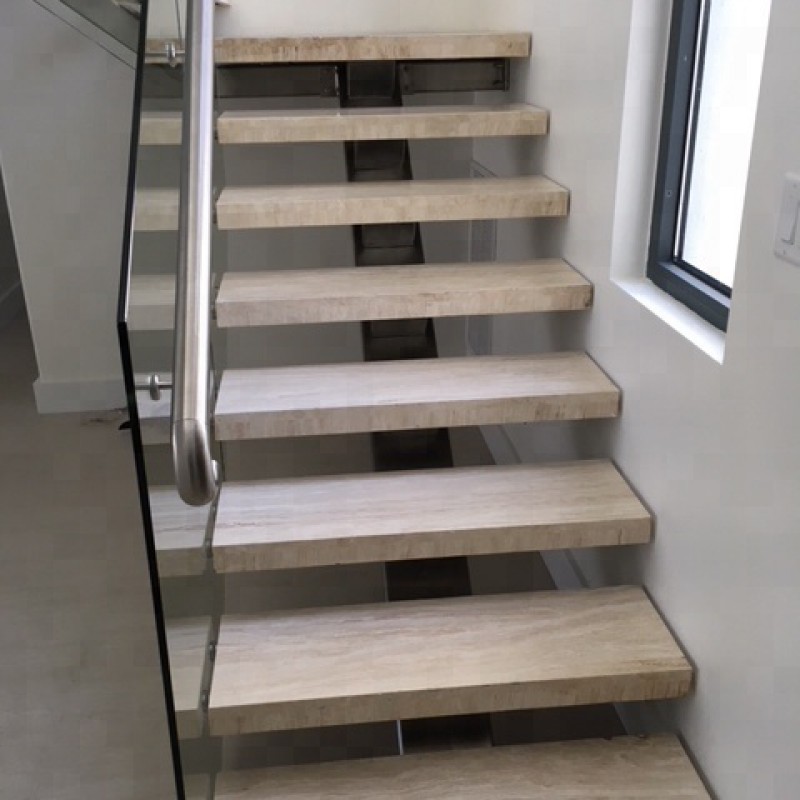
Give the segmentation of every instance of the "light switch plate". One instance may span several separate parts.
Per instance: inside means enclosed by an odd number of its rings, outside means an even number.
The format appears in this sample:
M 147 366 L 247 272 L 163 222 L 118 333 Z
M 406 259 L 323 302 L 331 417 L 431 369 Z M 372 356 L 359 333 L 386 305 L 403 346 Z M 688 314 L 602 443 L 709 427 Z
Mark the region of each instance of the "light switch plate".
M 775 254 L 780 258 L 796 265 L 800 266 L 800 175 L 789 173 L 785 179 L 775 243 Z

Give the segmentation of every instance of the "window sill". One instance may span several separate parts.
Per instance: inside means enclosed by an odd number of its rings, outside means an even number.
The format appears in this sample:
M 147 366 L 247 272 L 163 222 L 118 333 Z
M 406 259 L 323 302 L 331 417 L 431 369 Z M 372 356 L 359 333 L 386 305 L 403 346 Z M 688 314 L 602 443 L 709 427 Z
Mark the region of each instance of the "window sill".
M 657 287 L 649 280 L 645 278 L 636 279 L 617 279 L 613 282 L 629 295 L 699 349 L 719 364 L 723 364 L 725 351 L 725 334 L 703 319 L 670 295 Z

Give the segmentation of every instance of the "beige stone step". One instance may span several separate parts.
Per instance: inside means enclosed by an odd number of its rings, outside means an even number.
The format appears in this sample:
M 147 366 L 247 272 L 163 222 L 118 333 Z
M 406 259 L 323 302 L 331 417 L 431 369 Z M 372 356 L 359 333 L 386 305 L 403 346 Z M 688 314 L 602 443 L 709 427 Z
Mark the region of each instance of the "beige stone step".
M 155 487 L 150 489 L 149 497 L 160 578 L 196 576 L 204 573 L 208 564 L 205 543 L 209 521 L 210 507 L 194 507 L 186 505 L 180 498 L 174 487 Z
M 176 189 L 137 189 L 136 194 L 134 220 L 134 231 L 139 232 L 153 232 L 176 231 L 178 227 L 179 193 Z
M 128 324 L 129 330 L 142 331 L 172 330 L 174 326 L 175 308 L 175 275 L 132 275 L 130 285 Z
M 216 306 L 218 325 L 222 328 L 305 323 L 440 317 L 467 315 L 584 310 L 591 305 L 592 285 L 560 258 L 520 263 L 463 264 L 274 271 L 251 273 L 227 273 L 222 280 Z M 159 297 L 139 291 L 132 300 L 132 310 L 141 302 L 153 309 L 149 313 L 137 308 L 137 317 L 155 317 Z
M 215 429 L 217 440 L 247 439 L 430 428 L 613 417 L 619 413 L 619 391 L 590 358 L 580 353 L 547 354 L 531 356 L 485 357 L 340 364 L 225 371 L 222 379 L 216 409 Z
M 568 213 L 569 192 L 544 176 L 449 180 L 421 180 L 290 186 L 232 187 L 223 189 L 217 203 L 218 228 L 225 230 L 317 226 L 353 225 L 387 223 L 545 217 L 562 217 Z M 153 198 L 152 202 L 161 201 L 159 220 L 167 220 L 163 198 Z
M 201 698 L 204 674 L 209 656 L 209 646 L 212 630 L 210 618 L 177 619 L 167 620 L 166 629 L 173 695 L 179 736 L 184 739 L 198 738 L 201 734 L 203 726 L 203 710 L 201 706 Z
M 163 390 L 160 400 L 153 401 L 146 390 L 136 390 L 136 399 L 143 445 L 157 445 L 170 443 L 171 390 Z M 161 374 L 168 381 L 172 376 Z
M 215 413 L 215 434 L 218 441 L 412 429 L 615 417 L 619 412 L 620 392 L 588 356 L 578 353 L 560 353 L 531 356 L 485 357 L 305 366 L 225 371 L 222 380 Z M 159 401 L 152 401 L 145 390 L 136 392 L 144 445 L 168 444 L 171 393 L 166 389 Z
M 217 39 L 215 56 L 217 64 L 340 62 L 350 61 L 472 59 L 489 58 L 525 58 L 531 55 L 531 35 L 526 33 L 487 32 L 483 33 L 415 33 L 392 35 Z
M 213 543 L 214 567 L 220 573 L 355 563 L 619 545 L 641 544 L 650 541 L 652 518 L 611 462 L 589 461 L 564 464 L 483 467 L 224 484 L 221 492 Z
M 544 592 L 466 597 L 223 617 L 217 648 L 209 711 L 211 735 L 220 735 L 520 709 L 678 698 L 690 692 L 693 671 L 642 589 L 625 587 L 575 592 Z
M 174 330 L 175 304 L 175 274 L 137 274 L 131 276 L 130 283 L 128 318 L 128 329 L 132 331 L 170 331 Z M 215 273 L 211 273 L 212 295 L 216 295 L 218 279 Z
M 511 58 L 528 58 L 532 51 L 532 36 L 527 33 L 486 32 L 482 33 L 415 33 L 388 35 L 260 38 L 218 38 L 215 43 L 215 62 L 219 65 L 253 64 L 324 63 L 389 60 L 394 61 Z M 152 38 L 147 40 L 148 63 L 164 63 L 164 53 L 171 44 L 180 52 L 184 42 L 174 39 Z
M 563 217 L 568 213 L 569 191 L 543 176 L 528 177 L 419 181 L 398 181 L 295 186 L 229 187 L 222 190 L 217 202 L 217 225 L 223 230 L 392 223 L 548 217 Z M 177 189 L 139 189 L 136 197 L 135 228 L 137 232 L 177 231 L 179 200 Z
M 230 273 L 223 277 L 216 305 L 217 323 L 222 328 L 373 319 L 400 319 L 406 317 L 441 317 L 459 315 L 585 310 L 592 304 L 592 286 L 577 272 L 561 259 L 544 259 L 527 262 L 513 263 L 433 265 Z M 138 275 L 132 277 L 128 323 L 129 329 L 139 331 L 172 330 L 174 323 L 174 277 L 166 275 Z
M 182 137 L 182 114 L 178 111 L 148 111 L 141 114 L 140 135 L 139 142 L 140 146 L 159 146 L 180 145 Z
M 308 766 L 224 773 L 217 777 L 215 800 L 318 800 L 322 797 L 335 800 L 509 800 L 711 800 L 678 739 L 669 735 L 650 738 L 620 738 L 443 752 L 390 758 L 348 761 Z
M 246 144 L 300 142 L 330 142 L 360 140 L 419 139 L 538 135 L 546 134 L 548 129 L 548 114 L 545 110 L 524 104 L 504 105 L 438 106 L 367 109 L 320 109 L 281 111 L 225 111 L 218 120 L 219 141 L 223 144 Z M 163 134 L 167 134 L 166 123 L 162 123 Z
M 325 109 L 226 111 L 219 116 L 217 123 L 218 138 L 222 145 L 315 142 L 330 142 L 362 140 L 457 138 L 508 136 L 534 136 L 547 134 L 550 114 L 545 110 L 524 103 L 496 105 L 432 106 L 370 109 Z M 140 145 L 179 145 L 182 137 L 180 112 L 144 112 L 141 119 Z

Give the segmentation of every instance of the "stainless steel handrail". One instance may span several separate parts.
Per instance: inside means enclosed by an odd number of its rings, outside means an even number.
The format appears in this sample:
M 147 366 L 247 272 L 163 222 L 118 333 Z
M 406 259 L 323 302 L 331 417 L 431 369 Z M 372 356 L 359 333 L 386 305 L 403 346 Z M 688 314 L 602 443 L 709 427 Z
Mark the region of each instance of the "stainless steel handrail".
M 188 4 L 183 129 L 183 144 L 180 196 L 178 268 L 176 297 L 171 440 L 176 483 L 180 496 L 188 505 L 202 506 L 212 501 L 217 493 L 218 471 L 211 454 L 210 385 L 211 270 L 213 122 L 214 102 L 214 0 L 191 0 Z

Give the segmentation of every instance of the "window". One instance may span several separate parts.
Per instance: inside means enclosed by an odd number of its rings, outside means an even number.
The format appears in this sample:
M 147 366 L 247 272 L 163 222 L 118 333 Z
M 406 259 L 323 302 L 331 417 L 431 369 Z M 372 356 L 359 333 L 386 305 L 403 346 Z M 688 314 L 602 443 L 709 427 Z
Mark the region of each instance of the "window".
M 727 328 L 762 68 L 771 0 L 674 0 L 655 202 L 647 277 L 720 329 Z

